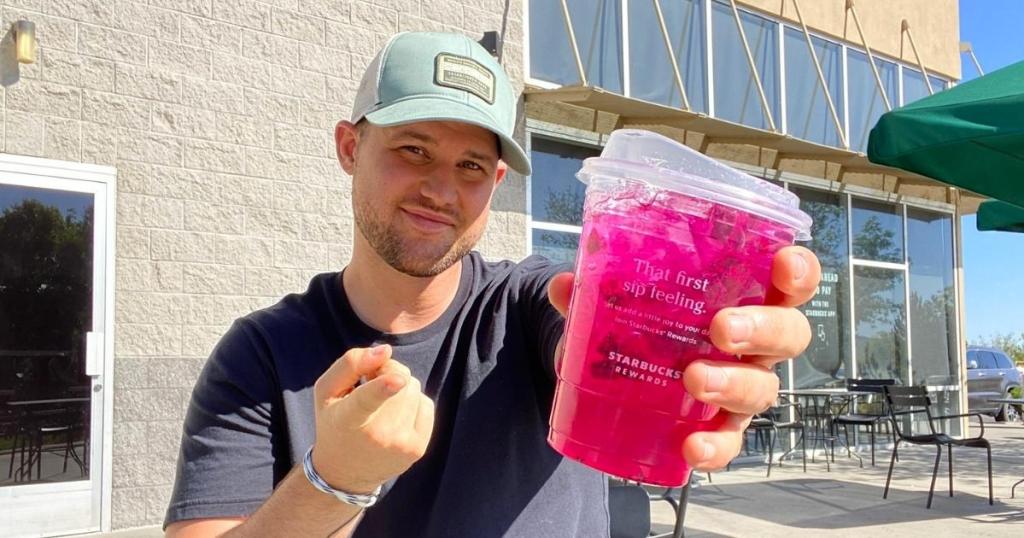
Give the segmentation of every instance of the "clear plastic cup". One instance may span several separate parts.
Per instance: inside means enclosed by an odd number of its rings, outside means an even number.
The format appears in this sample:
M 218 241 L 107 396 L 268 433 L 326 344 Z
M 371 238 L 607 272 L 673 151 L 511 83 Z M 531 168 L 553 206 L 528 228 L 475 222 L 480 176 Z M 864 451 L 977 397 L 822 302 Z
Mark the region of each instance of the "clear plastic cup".
M 711 346 L 707 332 L 714 314 L 724 307 L 763 304 L 769 286 L 772 257 L 780 248 L 810 238 L 811 218 L 799 210 L 799 198 L 783 189 L 731 168 L 663 136 L 642 130 L 614 131 L 600 157 L 587 159 L 577 177 L 588 184 L 573 293 L 566 324 L 564 350 L 558 368 L 558 385 L 550 421 L 549 444 L 562 454 L 603 472 L 638 482 L 672 487 L 685 484 L 691 471 L 680 453 L 684 438 L 696 431 L 717 429 L 717 408 L 693 399 L 684 389 L 681 373 L 694 359 L 737 360 Z

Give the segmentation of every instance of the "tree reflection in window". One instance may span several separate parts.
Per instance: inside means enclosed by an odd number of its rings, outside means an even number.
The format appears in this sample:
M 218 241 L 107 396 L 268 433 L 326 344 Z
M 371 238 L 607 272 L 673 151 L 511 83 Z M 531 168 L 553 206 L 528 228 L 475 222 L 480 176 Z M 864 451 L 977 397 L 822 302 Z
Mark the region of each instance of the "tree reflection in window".
M 83 333 L 91 326 L 92 302 L 92 244 L 93 210 L 90 202 L 81 214 L 74 207 L 62 212 L 60 208 L 32 198 L 27 198 L 5 208 L 0 215 L 0 303 L 0 346 L 7 356 L 0 365 L 0 389 L 11 390 L 20 399 L 56 398 L 66 396 L 65 391 L 72 386 L 85 384 L 89 381 L 84 375 Z
M 546 188 L 547 194 L 544 200 L 546 214 L 550 220 L 554 222 L 581 225 L 582 223 L 585 195 L 584 191 L 576 190 L 569 191 L 565 190 L 553 190 L 550 187 Z
M 877 201 L 855 198 L 852 203 L 853 211 L 853 254 L 856 259 L 897 263 L 904 263 L 903 226 L 903 218 L 900 206 Z
M 856 350 L 858 377 L 867 378 L 893 378 L 907 384 L 906 321 L 904 271 L 872 267 L 856 266 L 854 271 L 855 317 Z
M 878 217 L 872 216 L 866 220 L 854 239 L 854 250 L 859 258 L 871 260 L 894 260 L 901 257 L 901 253 L 896 242 L 895 230 L 885 228 Z
M 849 310 L 848 237 L 847 215 L 844 197 L 836 193 L 793 187 L 792 191 L 800 197 L 800 208 L 813 218 L 812 239 L 805 245 L 817 255 L 822 267 L 822 280 L 815 296 L 801 307 L 811 326 L 812 338 L 807 350 L 793 363 L 794 373 L 794 387 L 803 388 L 839 385 L 850 370 L 850 329 L 847 317 Z

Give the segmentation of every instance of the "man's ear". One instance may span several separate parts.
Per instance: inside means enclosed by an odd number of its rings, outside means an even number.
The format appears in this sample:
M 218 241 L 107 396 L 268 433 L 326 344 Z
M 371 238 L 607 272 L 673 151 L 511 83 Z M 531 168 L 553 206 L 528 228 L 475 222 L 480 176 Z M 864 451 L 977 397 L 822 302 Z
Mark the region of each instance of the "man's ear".
M 335 134 L 336 151 L 338 160 L 345 172 L 351 176 L 354 172 L 355 165 L 356 151 L 359 139 L 359 131 L 354 124 L 346 120 L 342 120 L 336 125 Z
M 508 168 L 504 161 L 499 160 L 497 164 L 496 171 L 495 187 L 501 184 L 506 177 Z

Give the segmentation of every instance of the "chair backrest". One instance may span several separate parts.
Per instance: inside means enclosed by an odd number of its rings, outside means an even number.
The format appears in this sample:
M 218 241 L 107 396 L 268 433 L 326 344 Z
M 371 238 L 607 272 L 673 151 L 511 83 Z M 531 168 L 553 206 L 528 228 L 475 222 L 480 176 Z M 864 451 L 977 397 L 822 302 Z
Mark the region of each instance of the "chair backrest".
M 875 394 L 882 395 L 885 386 L 891 386 L 896 384 L 896 380 L 891 378 L 885 379 L 866 378 L 854 379 L 846 378 L 845 383 L 847 391 L 869 392 L 873 394 L 859 398 L 852 398 L 850 401 L 851 412 L 862 414 L 868 414 L 878 416 L 883 416 L 887 415 L 886 406 L 884 398 L 876 399 Z M 857 404 L 855 408 L 853 404 Z
M 639 486 L 629 485 L 609 484 L 609 497 L 608 497 L 610 521 L 610 538 L 642 538 L 648 536 L 651 529 L 650 504 L 651 500 L 646 490 Z
M 847 390 L 852 390 L 877 393 L 882 394 L 885 386 L 896 385 L 896 379 L 872 379 L 868 378 L 864 379 L 853 379 L 847 378 L 845 381 Z
M 898 435 L 903 439 L 913 435 L 913 414 L 926 414 L 930 433 L 935 434 L 930 411 L 932 403 L 925 386 L 906 386 L 884 385 L 883 387 L 889 414 Z M 907 424 L 906 431 L 901 427 L 901 423 L 905 417 L 911 419 Z

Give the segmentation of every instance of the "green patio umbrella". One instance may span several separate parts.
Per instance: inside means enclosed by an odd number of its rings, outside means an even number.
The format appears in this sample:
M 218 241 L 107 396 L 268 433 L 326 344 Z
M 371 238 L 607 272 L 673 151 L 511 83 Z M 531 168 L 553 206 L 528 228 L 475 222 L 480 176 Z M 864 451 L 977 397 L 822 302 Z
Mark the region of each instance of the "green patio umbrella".
M 870 133 L 867 154 L 870 161 L 907 170 L 1024 208 L 1024 60 L 884 114 Z
M 1002 201 L 990 200 L 981 204 L 978 210 L 976 227 L 981 231 L 995 231 L 1024 232 L 1024 208 L 1019 207 Z

